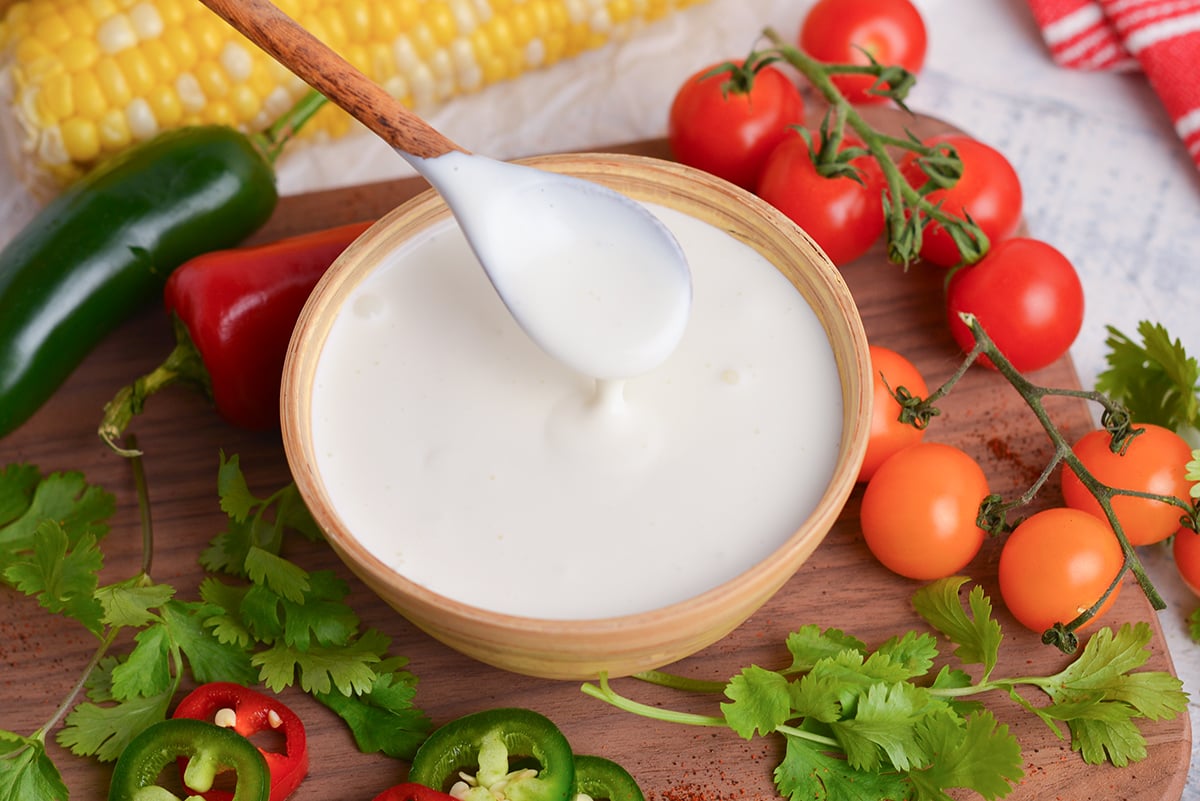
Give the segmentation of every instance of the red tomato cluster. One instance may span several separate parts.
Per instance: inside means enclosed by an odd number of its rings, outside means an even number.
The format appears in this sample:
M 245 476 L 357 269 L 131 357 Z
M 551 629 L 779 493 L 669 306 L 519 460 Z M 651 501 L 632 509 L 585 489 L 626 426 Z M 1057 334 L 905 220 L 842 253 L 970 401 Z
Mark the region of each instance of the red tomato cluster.
M 815 165 L 821 138 L 811 131 L 803 135 L 805 105 L 799 89 L 785 73 L 766 62 L 728 61 L 697 72 L 681 85 L 669 112 L 668 141 L 676 159 L 754 192 L 803 228 L 835 265 L 845 265 L 866 254 L 881 238 L 885 228 L 884 201 L 889 190 L 881 167 L 870 155 L 852 160 L 857 175 L 825 176 Z M 1065 256 L 1045 242 L 1018 236 L 1024 202 L 1017 172 L 999 150 L 966 134 L 946 133 L 927 138 L 921 143 L 938 151 L 953 150 L 962 165 L 961 175 L 950 188 L 923 189 L 929 179 L 915 154 L 908 152 L 897 164 L 904 179 L 942 211 L 972 221 L 986 236 L 991 249 L 978 263 L 963 267 L 958 245 L 937 220 L 924 219 L 920 257 L 927 264 L 952 269 L 946 296 L 947 321 L 962 350 L 970 351 L 976 339 L 961 317 L 969 312 L 1019 372 L 1033 371 L 1049 365 L 1066 353 L 1083 325 L 1083 290 L 1074 268 Z M 925 26 L 911 0 L 817 0 L 803 21 L 796 42 L 812 58 L 826 63 L 899 66 L 915 74 L 922 68 L 927 45 Z M 874 75 L 831 75 L 831 80 L 852 103 L 873 103 L 887 98 L 869 91 Z M 848 135 L 841 148 L 862 146 Z

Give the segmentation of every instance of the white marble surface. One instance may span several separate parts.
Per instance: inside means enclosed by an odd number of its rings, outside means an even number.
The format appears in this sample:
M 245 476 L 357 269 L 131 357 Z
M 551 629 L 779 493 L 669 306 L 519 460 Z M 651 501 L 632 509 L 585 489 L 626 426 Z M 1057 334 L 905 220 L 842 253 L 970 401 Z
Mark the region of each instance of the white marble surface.
M 931 51 L 909 106 L 960 126 L 1006 153 L 1022 178 L 1030 233 L 1055 245 L 1074 261 L 1085 282 L 1087 305 L 1084 327 L 1072 352 L 1084 387 L 1104 368 L 1104 326 L 1109 323 L 1132 334 L 1142 318 L 1163 323 L 1197 355 L 1200 347 L 1200 180 L 1147 84 L 1139 74 L 1072 73 L 1056 68 L 1047 56 L 1023 0 L 917 0 L 928 25 Z M 745 53 L 765 25 L 791 34 L 809 5 L 808 0 L 710 0 L 641 32 L 635 38 L 425 113 L 433 123 L 466 147 L 503 159 L 554 150 L 575 150 L 663 135 L 671 96 L 684 77 L 709 62 Z M 408 166 L 369 136 L 359 135 L 342 142 L 292 153 L 280 166 L 280 186 L 284 194 L 408 175 Z M 1145 557 L 1170 607 L 1161 617 L 1175 665 L 1193 699 L 1190 708 L 1193 731 L 1200 729 L 1200 646 L 1187 639 L 1184 615 L 1200 603 L 1178 580 L 1167 555 L 1153 551 Z M 0 242 L 7 238 L 32 207 L 0 167 Z M 1200 760 L 1194 757 L 1184 801 L 1200 801 Z

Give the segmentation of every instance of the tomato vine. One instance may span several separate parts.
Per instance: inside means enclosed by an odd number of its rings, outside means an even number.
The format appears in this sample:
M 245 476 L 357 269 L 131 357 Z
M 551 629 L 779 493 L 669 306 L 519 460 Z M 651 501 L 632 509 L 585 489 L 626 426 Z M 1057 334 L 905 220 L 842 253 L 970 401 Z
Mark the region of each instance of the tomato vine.
M 953 374 L 923 399 L 915 399 L 908 393 L 896 399 L 904 401 L 911 419 L 926 419 L 937 414 L 935 403 L 948 394 L 974 363 L 985 357 L 1020 395 L 1052 442 L 1054 449 L 1052 457 L 1032 484 L 1017 497 L 1007 501 L 995 494 L 986 497 L 980 507 L 977 524 L 991 535 L 999 535 L 1010 528 L 1009 513 L 1032 502 L 1060 464 L 1072 472 L 1099 504 L 1120 545 L 1124 558 L 1121 569 L 1102 597 L 1072 620 L 1060 622 L 1043 632 L 1042 642 L 1054 645 L 1065 653 L 1073 653 L 1078 647 L 1077 630 L 1104 608 L 1127 574 L 1133 575 L 1139 587 L 1155 610 L 1163 610 L 1166 605 L 1150 578 L 1113 509 L 1112 500 L 1118 496 L 1129 496 L 1168 503 L 1181 509 L 1181 527 L 1200 531 L 1200 507 L 1176 497 L 1113 487 L 1100 482 L 1086 467 L 1045 409 L 1047 397 L 1072 397 L 1098 404 L 1102 409 L 1100 423 L 1110 438 L 1110 447 L 1115 452 L 1123 451 L 1145 429 L 1137 427 L 1125 406 L 1099 391 L 1042 386 L 1034 383 L 1019 372 L 997 347 L 983 327 L 972 315 L 964 314 L 962 319 L 974 336 L 975 343 Z

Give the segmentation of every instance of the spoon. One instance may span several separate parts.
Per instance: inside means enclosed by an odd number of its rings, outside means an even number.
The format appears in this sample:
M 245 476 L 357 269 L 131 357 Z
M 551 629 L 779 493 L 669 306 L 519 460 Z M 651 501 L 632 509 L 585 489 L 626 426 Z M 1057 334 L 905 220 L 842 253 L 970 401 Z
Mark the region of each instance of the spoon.
M 201 0 L 207 6 L 271 56 L 360 121 L 404 157 L 443 197 L 501 299 L 522 329 L 550 355 L 583 374 L 603 380 L 628 378 L 648 372 L 667 358 L 681 339 L 691 307 L 691 275 L 685 256 L 669 230 L 647 208 L 621 194 L 593 182 L 473 154 L 448 139 L 267 0 Z

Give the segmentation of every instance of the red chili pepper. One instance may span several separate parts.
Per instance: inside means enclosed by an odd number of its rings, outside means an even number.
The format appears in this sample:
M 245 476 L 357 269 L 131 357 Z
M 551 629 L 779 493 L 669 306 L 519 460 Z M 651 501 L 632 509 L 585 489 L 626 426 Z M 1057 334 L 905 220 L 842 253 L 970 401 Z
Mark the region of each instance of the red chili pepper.
M 452 796 L 416 783 L 409 782 L 396 785 L 384 791 L 375 797 L 372 801 L 458 801 Z
M 283 738 L 282 751 L 258 749 L 265 758 L 270 775 L 270 801 L 281 801 L 297 788 L 308 772 L 308 754 L 305 728 L 299 717 L 280 700 L 235 683 L 214 682 L 200 685 L 181 701 L 172 717 L 201 720 L 231 729 L 248 738 L 261 732 L 279 732 Z M 214 789 L 201 794 L 208 801 L 231 801 L 232 792 Z M 181 776 L 187 762 L 186 757 L 179 760 Z
M 174 317 L 177 345 L 162 365 L 123 389 L 106 405 L 99 431 L 101 437 L 118 451 L 117 440 L 148 397 L 166 386 L 183 380 L 198 386 L 214 403 L 220 414 L 234 425 L 249 429 L 269 429 L 279 424 L 279 393 L 283 364 L 289 339 L 304 303 L 329 266 L 371 223 L 359 222 L 257 246 L 213 251 L 187 261 L 172 273 L 164 289 L 165 308 Z

